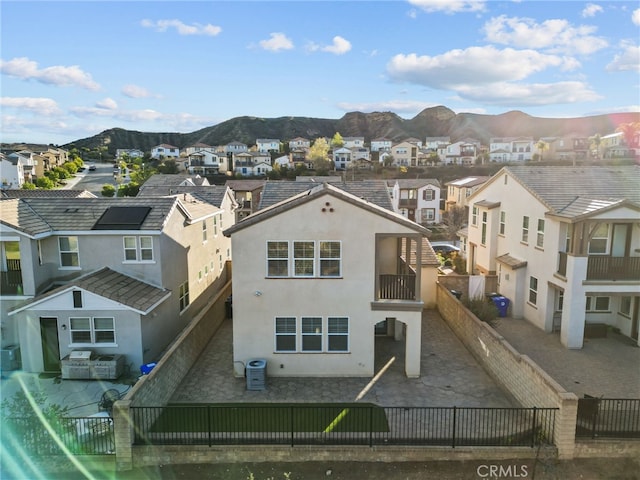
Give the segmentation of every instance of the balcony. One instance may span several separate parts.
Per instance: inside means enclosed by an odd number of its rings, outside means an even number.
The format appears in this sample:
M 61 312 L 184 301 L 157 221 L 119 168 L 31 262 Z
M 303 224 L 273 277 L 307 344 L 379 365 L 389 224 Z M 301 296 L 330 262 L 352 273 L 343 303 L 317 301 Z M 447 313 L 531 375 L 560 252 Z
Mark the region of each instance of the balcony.
M 399 207 L 402 208 L 416 208 L 417 206 L 417 199 L 401 199 L 403 198 L 399 199 Z
M 379 284 L 378 299 L 383 300 L 416 300 L 416 274 L 383 274 L 379 276 Z
M 0 291 L 2 295 L 22 295 L 23 291 L 23 285 L 20 260 L 12 259 L 6 259 L 7 266 L 7 270 L 0 272 Z
M 588 257 L 587 272 L 587 280 L 607 280 L 611 281 L 618 280 L 631 280 L 640 282 L 640 257 L 614 257 L 603 255 L 593 255 Z

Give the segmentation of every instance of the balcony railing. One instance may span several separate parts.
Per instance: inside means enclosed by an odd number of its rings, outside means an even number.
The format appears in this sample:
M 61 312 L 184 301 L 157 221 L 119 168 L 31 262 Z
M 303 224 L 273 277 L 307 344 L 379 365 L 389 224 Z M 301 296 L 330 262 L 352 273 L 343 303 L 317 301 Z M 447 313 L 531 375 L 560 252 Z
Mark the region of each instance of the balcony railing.
M 416 278 L 415 274 L 381 274 L 379 280 L 379 287 L 378 298 L 382 300 L 416 300 Z
M 22 294 L 23 290 L 23 285 L 21 269 L 21 263 L 19 259 L 6 259 L 7 271 L 0 272 L 0 286 L 2 295 L 11 295 Z
M 594 255 L 588 257 L 587 272 L 587 280 L 631 280 L 640 281 L 640 257 L 614 257 L 603 255 Z

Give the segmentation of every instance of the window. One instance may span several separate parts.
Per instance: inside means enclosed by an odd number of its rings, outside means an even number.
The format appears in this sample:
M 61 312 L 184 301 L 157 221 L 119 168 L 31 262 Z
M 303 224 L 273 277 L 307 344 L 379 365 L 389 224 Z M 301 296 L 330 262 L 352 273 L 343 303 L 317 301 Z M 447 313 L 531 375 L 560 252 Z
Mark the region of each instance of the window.
M 610 297 L 597 296 L 595 297 L 586 297 L 586 312 L 600 312 L 609 311 L 609 305 Z
M 187 281 L 180 285 L 179 290 L 179 299 L 180 313 L 187 308 L 190 302 L 189 297 L 189 285 Z
M 319 261 L 320 265 L 319 267 L 320 277 L 337 277 L 341 276 L 341 243 L 338 241 L 321 241 L 319 247 L 319 253 L 320 257 Z
M 608 250 L 609 224 L 600 224 L 593 233 L 589 242 L 588 254 L 606 254 Z
M 322 317 L 302 317 L 301 321 L 302 323 L 302 351 L 322 351 Z
M 434 191 L 430 189 L 427 189 L 423 190 L 423 200 L 426 201 L 430 201 L 434 200 Z
M 276 336 L 276 351 L 282 352 L 287 351 L 296 351 L 296 317 L 281 317 L 276 319 L 276 326 L 275 330 Z
M 535 277 L 531 276 L 530 278 L 529 287 L 529 302 L 534 305 L 538 304 L 537 303 L 538 285 L 538 279 Z
M 78 241 L 77 237 L 59 237 L 59 241 L 60 263 L 61 267 L 79 267 L 79 252 Z
M 529 217 L 527 216 L 523 216 L 522 227 L 522 236 L 521 241 L 525 243 L 528 243 L 529 225 Z
M 153 244 L 152 237 L 148 236 L 134 237 L 136 236 L 123 236 L 124 250 L 124 259 L 129 262 L 142 261 L 153 261 Z
M 82 308 L 83 304 L 82 299 L 82 291 L 78 290 L 74 290 L 73 293 L 73 300 L 74 308 Z
M 214 236 L 217 236 L 218 234 L 217 216 L 214 216 L 213 218 L 213 222 Z
M 472 222 L 471 220 L 472 225 L 477 225 L 477 221 L 478 209 L 476 206 L 473 206 L 472 211 Z
M 486 244 L 487 228 L 487 212 L 485 211 L 486 212 L 482 212 L 482 216 L 481 235 L 481 244 L 484 245 Z
M 631 314 L 631 301 L 632 297 L 630 296 L 624 296 L 620 298 L 619 313 L 626 316 L 630 316 Z
M 288 277 L 288 242 L 284 241 L 277 241 L 275 242 L 267 242 L 267 276 L 272 277 Z
M 332 352 L 337 351 L 341 351 L 345 352 L 348 351 L 349 344 L 348 346 L 349 329 L 348 318 L 344 317 L 328 317 L 328 351 Z
M 545 220 L 543 219 L 538 219 L 537 226 L 537 231 L 536 246 L 542 248 L 544 245 L 544 236 Z
M 115 332 L 114 319 L 110 317 L 82 317 L 78 318 L 69 318 L 71 341 L 72 344 L 111 344 L 115 343 Z
M 203 220 L 202 225 L 202 239 L 203 243 L 207 241 L 207 227 L 206 220 Z
M 293 246 L 294 262 L 294 276 L 310 277 L 314 277 L 314 270 L 315 246 L 313 241 L 295 241 Z
M 431 208 L 424 208 L 426 209 L 422 209 L 422 220 L 425 221 L 431 221 L 435 220 L 435 209 Z
M 500 213 L 499 232 L 500 236 L 505 234 L 506 226 L 506 212 L 502 211 Z M 505 179 L 507 178 L 505 175 Z

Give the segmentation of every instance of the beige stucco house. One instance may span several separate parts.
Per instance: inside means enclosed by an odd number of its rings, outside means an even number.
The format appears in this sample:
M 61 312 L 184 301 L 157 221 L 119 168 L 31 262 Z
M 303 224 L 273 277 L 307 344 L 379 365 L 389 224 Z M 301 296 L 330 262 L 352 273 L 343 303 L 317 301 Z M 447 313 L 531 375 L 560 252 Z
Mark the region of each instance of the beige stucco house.
M 426 229 L 394 212 L 330 184 L 324 182 L 258 211 L 225 231 L 231 237 L 233 252 L 233 357 L 235 374 L 242 377 L 247 361 L 258 358 L 267 360 L 267 376 L 372 376 L 374 372 L 376 326 L 387 325 L 397 340 L 404 343 L 404 369 L 408 377 L 420 376 L 421 320 L 425 302 L 422 276 L 423 245 Z

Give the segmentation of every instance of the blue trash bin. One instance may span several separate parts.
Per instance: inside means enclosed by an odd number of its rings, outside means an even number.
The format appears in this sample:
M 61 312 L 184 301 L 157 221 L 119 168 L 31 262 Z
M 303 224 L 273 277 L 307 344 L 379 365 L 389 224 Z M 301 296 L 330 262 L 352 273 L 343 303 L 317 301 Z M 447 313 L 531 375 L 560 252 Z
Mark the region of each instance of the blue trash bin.
M 507 317 L 508 308 L 510 303 L 509 299 L 503 296 L 499 295 L 492 295 L 490 298 L 493 303 L 497 307 L 499 316 L 502 317 Z

